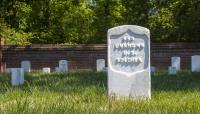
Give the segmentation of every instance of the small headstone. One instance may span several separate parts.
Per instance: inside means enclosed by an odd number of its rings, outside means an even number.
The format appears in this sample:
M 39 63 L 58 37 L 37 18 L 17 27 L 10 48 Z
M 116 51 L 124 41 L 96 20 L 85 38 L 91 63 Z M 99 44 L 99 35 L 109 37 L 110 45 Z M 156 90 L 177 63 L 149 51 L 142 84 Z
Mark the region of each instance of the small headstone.
M 22 68 L 11 68 L 11 83 L 13 86 L 22 85 L 24 82 L 24 69 Z
M 7 68 L 6 71 L 6 73 L 11 73 L 11 68 Z
M 44 67 L 46 68 L 43 68 L 43 73 L 50 73 L 51 71 L 49 70 L 52 70 L 48 67 Z
M 177 72 L 176 67 L 169 66 L 168 69 L 168 74 L 171 75 L 176 75 Z
M 97 72 L 102 72 L 104 70 L 105 66 L 105 60 L 103 59 L 98 59 L 96 62 Z
M 181 58 L 179 57 L 171 57 L 171 66 L 176 68 L 177 71 L 180 71 Z
M 29 61 L 22 61 L 21 64 L 21 68 L 25 69 L 24 70 L 24 72 L 31 72 L 31 62 Z
M 59 63 L 59 72 L 68 72 L 68 61 L 66 60 L 60 60 Z
M 59 73 L 59 67 L 55 67 L 55 72 L 58 73 Z
M 150 73 L 151 75 L 150 66 L 150 33 L 149 29 L 143 27 L 132 25 L 123 25 L 125 26 L 120 26 L 112 28 L 108 30 L 108 91 L 109 95 L 118 97 L 130 97 L 134 99 L 142 98 L 143 99 L 150 98 L 151 96 L 151 86 Z
M 195 55 L 191 57 L 191 64 L 192 72 L 200 72 L 200 55 Z
M 156 72 L 156 68 L 153 66 L 151 66 L 151 73 L 155 73 Z

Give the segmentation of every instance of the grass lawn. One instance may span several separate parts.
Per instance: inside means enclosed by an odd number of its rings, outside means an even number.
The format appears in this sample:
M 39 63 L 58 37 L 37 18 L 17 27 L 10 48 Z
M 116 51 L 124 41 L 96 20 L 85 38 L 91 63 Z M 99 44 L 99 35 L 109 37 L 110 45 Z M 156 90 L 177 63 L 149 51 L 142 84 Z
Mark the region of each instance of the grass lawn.
M 12 87 L 10 84 L 10 76 L 7 74 L 0 74 L 0 114 L 33 114 L 60 114 L 58 113 L 67 114 L 147 114 L 145 113 L 152 114 L 200 114 L 200 73 L 181 72 L 176 76 L 169 76 L 164 72 L 158 72 L 152 76 L 152 99 L 147 101 L 143 101 L 139 100 L 133 101 L 129 99 L 125 100 L 117 100 L 114 98 L 109 98 L 107 95 L 107 75 L 104 73 L 100 73 L 87 72 L 83 73 L 55 74 L 54 73 L 46 75 L 39 73 L 26 74 L 25 79 L 25 85 L 17 87 Z

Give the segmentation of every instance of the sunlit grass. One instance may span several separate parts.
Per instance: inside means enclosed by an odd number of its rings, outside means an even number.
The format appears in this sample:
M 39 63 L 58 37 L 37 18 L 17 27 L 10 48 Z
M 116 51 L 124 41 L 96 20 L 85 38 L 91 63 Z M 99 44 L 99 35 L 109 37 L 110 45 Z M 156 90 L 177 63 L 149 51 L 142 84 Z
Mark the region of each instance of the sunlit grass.
M 164 72 L 156 72 L 152 77 L 152 99 L 147 101 L 143 101 L 139 100 L 134 101 L 129 99 L 125 100 L 117 100 L 113 98 L 108 97 L 107 92 L 107 77 L 106 73 L 97 73 L 89 72 L 62 74 L 58 74 L 54 73 L 50 74 L 34 73 L 30 74 L 26 74 L 25 79 L 25 85 L 17 87 L 12 87 L 10 84 L 10 78 L 9 74 L 1 74 L 0 79 L 0 113 L 4 113 L 19 114 L 23 113 L 26 114 L 41 114 L 46 113 L 55 114 L 59 113 L 68 114 L 147 114 L 166 114 L 164 113 L 173 114 L 198 114 L 200 111 L 200 73 L 193 73 L 185 71 L 186 72 L 181 72 L 176 76 L 169 76 Z

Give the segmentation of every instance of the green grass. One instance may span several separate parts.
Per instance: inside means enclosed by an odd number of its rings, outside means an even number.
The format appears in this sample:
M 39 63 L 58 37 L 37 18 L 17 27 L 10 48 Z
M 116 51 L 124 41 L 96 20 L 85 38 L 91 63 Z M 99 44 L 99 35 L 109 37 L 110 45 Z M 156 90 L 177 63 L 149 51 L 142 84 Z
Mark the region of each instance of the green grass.
M 152 99 L 147 101 L 137 100 L 134 101 L 129 99 L 125 100 L 117 100 L 113 98 L 107 96 L 107 75 L 104 73 L 94 73 L 90 72 L 80 73 L 58 74 L 51 74 L 47 75 L 39 73 L 26 74 L 25 79 L 25 85 L 17 87 L 12 87 L 10 84 L 10 76 L 7 74 L 0 74 L 0 114 L 55 114 L 59 113 L 64 114 L 148 114 L 200 114 L 200 73 L 193 73 L 185 71 L 180 73 L 176 76 L 169 76 L 164 72 L 159 72 L 155 73 L 152 77 Z

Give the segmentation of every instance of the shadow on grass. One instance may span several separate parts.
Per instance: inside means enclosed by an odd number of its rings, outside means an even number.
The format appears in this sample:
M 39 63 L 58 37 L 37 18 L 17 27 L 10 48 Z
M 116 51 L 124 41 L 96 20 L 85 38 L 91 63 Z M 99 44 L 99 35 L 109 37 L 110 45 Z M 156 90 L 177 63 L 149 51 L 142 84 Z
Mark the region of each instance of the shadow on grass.
M 10 75 L 6 74 L 1 74 L 0 77 L 0 94 L 11 90 L 11 91 L 15 89 L 19 89 L 23 91 L 30 92 L 34 90 L 35 89 L 41 91 L 48 91 L 58 93 L 73 94 L 79 93 L 79 94 L 85 91 L 90 91 L 90 89 L 93 91 L 100 91 L 101 94 L 106 94 L 107 92 L 107 75 L 106 73 L 84 72 L 75 72 L 77 73 L 59 74 L 54 73 L 50 74 L 34 73 L 25 75 L 25 84 L 21 86 L 17 87 L 12 87 L 10 83 Z M 166 74 L 168 73 L 162 72 L 157 72 L 153 75 L 152 76 L 151 83 L 152 87 L 152 91 L 188 91 L 186 90 L 195 91 L 199 91 L 200 89 L 200 73 L 194 73 L 185 71 L 179 73 L 175 76 L 170 76 Z

